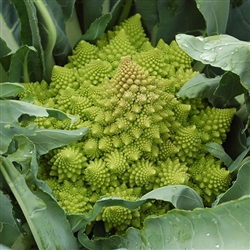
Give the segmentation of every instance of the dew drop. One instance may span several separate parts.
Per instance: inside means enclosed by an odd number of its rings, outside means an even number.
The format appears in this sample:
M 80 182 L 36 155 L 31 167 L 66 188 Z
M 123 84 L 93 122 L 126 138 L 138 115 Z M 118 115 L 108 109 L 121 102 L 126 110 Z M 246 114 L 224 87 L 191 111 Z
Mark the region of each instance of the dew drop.
M 176 40 L 179 41 L 181 40 L 181 37 L 178 35 L 176 35 Z
M 83 133 L 81 132 L 78 134 L 83 135 Z
M 204 38 L 200 36 L 196 38 L 200 41 L 204 41 Z
M 201 214 L 198 214 L 198 216 L 197 216 L 200 220 L 202 218 Z
M 235 53 L 239 51 L 238 47 L 237 49 L 236 47 L 234 50 Z
M 187 48 L 189 47 L 187 43 L 183 41 L 180 41 L 179 44 L 184 47 Z
M 214 52 L 210 53 L 212 52 L 209 53 L 205 52 L 201 54 L 200 57 L 201 59 L 207 62 L 214 62 L 216 58 L 217 54 L 218 53 Z
M 212 43 L 205 43 L 203 47 L 203 49 L 208 50 L 213 49 L 214 48 L 214 44 Z
M 216 243 L 215 248 L 219 249 L 217 248 L 219 248 L 221 247 L 217 244 Z
M 217 220 L 213 218 L 212 221 L 214 224 L 217 224 Z
M 177 222 L 180 222 L 180 219 L 177 217 L 175 218 Z
M 206 236 L 209 237 L 210 235 L 210 233 L 207 233 Z
M 219 47 L 218 49 L 220 52 L 223 48 L 224 47 Z
M 235 204 L 235 208 L 240 208 L 239 204 Z
M 33 152 L 33 150 L 30 150 L 29 153 L 32 154 Z

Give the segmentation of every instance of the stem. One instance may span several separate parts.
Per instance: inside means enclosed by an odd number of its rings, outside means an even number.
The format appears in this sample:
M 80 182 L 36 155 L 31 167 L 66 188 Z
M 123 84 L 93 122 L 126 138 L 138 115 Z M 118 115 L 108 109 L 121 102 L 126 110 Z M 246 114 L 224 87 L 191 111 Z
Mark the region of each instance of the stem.
M 123 8 L 123 10 L 119 19 L 118 24 L 118 25 L 128 17 L 132 4 L 133 1 L 131 0 L 127 0 Z
M 66 28 L 66 34 L 68 38 L 72 48 L 76 47 L 75 46 L 79 41 L 81 39 L 82 33 L 80 26 L 79 21 L 77 17 L 76 11 L 74 8 L 72 16 L 65 24 Z
M 207 66 L 202 63 L 198 61 L 194 64 L 193 69 L 194 71 L 198 71 L 198 72 L 202 73 L 204 69 L 204 68 Z
M 23 80 L 25 83 L 29 83 L 30 81 L 29 73 L 28 64 L 28 53 L 26 53 L 23 66 Z
M 35 4 L 37 9 L 40 13 L 43 18 L 44 24 L 44 28 L 48 34 L 47 39 L 48 39 L 47 44 L 47 45 L 44 50 L 44 56 L 46 68 L 46 74 L 48 78 L 50 78 L 51 72 L 52 69 L 55 64 L 54 58 L 53 55 L 53 50 L 56 43 L 57 37 L 57 30 L 56 30 L 54 22 L 46 6 L 47 6 L 46 2 L 45 1 L 37 0 L 33 0 L 34 4 Z

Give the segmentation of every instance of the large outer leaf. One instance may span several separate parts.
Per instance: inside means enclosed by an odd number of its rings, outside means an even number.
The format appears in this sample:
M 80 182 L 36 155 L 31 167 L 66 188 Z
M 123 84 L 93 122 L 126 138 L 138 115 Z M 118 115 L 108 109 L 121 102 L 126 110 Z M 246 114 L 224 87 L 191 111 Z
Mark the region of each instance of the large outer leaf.
M 233 183 L 232 187 L 225 192 L 220 198 L 219 196 L 219 203 L 222 203 L 227 201 L 234 200 L 238 199 L 244 196 L 250 195 L 250 161 L 248 161 L 242 165 L 238 172 L 236 181 Z
M 204 17 L 206 21 L 206 32 L 209 36 L 214 35 L 221 34 L 225 33 L 229 14 L 230 0 L 223 0 L 225 1 L 217 0 L 211 0 L 207 1 L 201 0 L 195 0 L 198 8 Z
M 196 37 L 189 35 L 184 34 L 180 34 L 176 36 L 177 42 L 182 49 L 189 55 L 196 60 L 201 62 L 205 64 L 209 64 L 213 66 L 218 67 L 226 71 L 231 71 L 236 74 L 240 76 L 242 85 L 250 91 L 250 66 L 249 68 L 250 60 L 250 43 L 242 41 L 228 35 L 222 35 L 207 37 L 206 38 L 200 37 Z
M 225 166 L 229 167 L 232 163 L 233 162 L 230 156 L 227 154 L 222 146 L 222 145 L 219 144 L 214 142 L 211 142 L 206 144 L 206 148 L 209 153 L 219 159 L 223 162 Z
M 36 47 L 24 45 L 17 50 L 15 54 L 13 54 L 11 58 L 11 62 L 9 72 L 9 81 L 12 82 L 30 82 L 42 79 L 42 70 L 41 66 L 38 51 L 34 48 Z
M 17 71 L 17 68 L 14 68 L 14 72 L 10 72 L 12 81 L 18 81 L 20 82 L 25 81 L 29 82 L 30 81 L 38 81 L 42 80 L 42 78 L 46 79 L 45 64 L 41 38 L 38 23 L 36 9 L 32 0 L 25 1 L 21 0 L 10 0 L 15 7 L 18 13 L 18 20 L 21 27 L 20 39 L 22 43 L 26 49 L 24 53 L 30 53 L 28 58 L 26 54 L 25 61 L 22 57 L 22 53 L 21 55 L 20 51 L 18 55 L 14 54 L 14 56 L 12 59 L 12 63 L 18 65 L 20 69 L 23 69 L 22 65 L 28 69 L 30 74 L 34 76 L 30 78 L 26 76 L 26 78 L 22 79 L 22 74 L 15 76 L 15 71 Z M 36 70 L 32 64 L 27 64 L 28 61 L 32 61 L 37 66 Z M 32 53 L 32 50 L 33 50 L 37 53 Z M 19 75 L 20 79 L 16 80 Z M 35 49 L 32 49 L 32 45 L 35 48 Z M 30 48 L 30 51 L 27 49 Z M 25 49 L 21 49 L 21 51 Z
M 0 59 L 5 56 L 12 51 L 11 50 L 9 47 L 8 47 L 6 42 L 0 37 L 0 49 L 1 47 L 0 54 Z M 1 63 L 1 59 L 0 61 Z
M 240 6 L 238 7 L 232 7 L 230 8 L 230 12 L 226 33 L 239 39 L 245 41 L 250 41 L 250 20 L 249 16 L 250 10 L 250 0 L 244 0 Z M 237 1 L 233 1 L 236 2 L 237 4 Z
M 61 7 L 63 12 L 64 18 L 65 21 L 69 20 L 72 17 L 74 9 L 75 4 L 75 0 L 57 0 L 57 2 Z
M 133 228 L 129 228 L 126 234 L 121 236 L 113 236 L 107 239 L 98 239 L 89 241 L 85 234 L 79 234 L 79 241 L 89 249 L 94 250 L 103 249 L 101 250 L 115 249 L 119 248 L 122 249 L 137 250 L 142 249 L 146 250 L 155 249 L 192 249 L 196 250 L 205 249 L 250 249 L 250 243 L 249 239 L 250 235 L 250 228 L 248 219 L 250 215 L 250 197 L 248 196 L 241 199 L 224 203 L 212 209 L 196 209 L 193 211 L 186 211 L 174 209 L 165 215 L 157 217 L 153 217 L 146 219 L 144 228 L 140 231 Z
M 86 26 L 87 30 L 86 31 L 81 38 L 82 39 L 94 42 L 104 33 L 106 29 L 112 29 L 113 27 L 117 22 L 117 20 L 124 7 L 123 4 L 124 4 L 124 0 L 120 0 L 115 2 L 110 11 L 109 10 L 102 14 L 102 8 L 103 0 L 99 0 L 101 1 L 84 1 L 84 8 L 85 6 L 87 8 L 83 11 L 87 13 L 83 16 L 87 19 L 93 19 L 93 20 L 90 24 L 90 22 L 86 20 Z M 98 8 L 96 8 L 97 4 Z M 94 5 L 95 7 L 94 9 L 93 7 Z
M 94 221 L 96 217 L 101 211 L 103 207 L 112 206 L 117 206 L 115 205 L 126 207 L 132 210 L 137 208 L 146 202 L 152 199 L 161 200 L 165 201 L 170 202 L 177 208 L 184 209 L 193 209 L 199 207 L 203 207 L 203 202 L 201 198 L 194 190 L 187 186 L 183 185 L 170 185 L 168 186 L 159 188 L 152 191 L 146 194 L 136 201 L 130 201 L 117 197 L 106 197 L 101 199 L 97 201 L 93 208 L 86 216 L 78 215 L 69 215 L 69 218 L 73 231 L 77 231 L 81 228 L 85 228 L 88 223 Z
M 6 152 L 11 141 L 14 135 L 21 134 L 25 135 L 34 141 L 37 151 L 39 155 L 46 153 L 53 148 L 62 146 L 79 139 L 87 132 L 87 128 L 83 128 L 76 130 L 51 130 L 39 129 L 36 125 L 32 125 L 25 127 L 21 127 L 18 120 L 21 115 L 26 114 L 30 116 L 39 117 L 47 117 L 51 116 L 61 120 L 68 118 L 71 118 L 73 122 L 77 117 L 71 117 L 60 111 L 52 109 L 48 109 L 28 103 L 20 101 L 10 100 L 0 100 L 0 133 L 1 137 L 0 146 L 0 152 L 1 154 Z
M 177 94 L 179 97 L 183 97 L 194 98 L 198 97 L 202 95 L 210 99 L 209 97 L 212 97 L 215 90 L 218 86 L 221 78 L 219 76 L 214 78 L 206 78 L 205 75 L 201 74 L 197 74 L 183 85 L 183 86 L 179 91 Z
M 20 233 L 15 220 L 13 216 L 13 206 L 12 206 L 10 198 L 8 197 L 0 190 L 0 216 L 0 243 L 10 246 L 12 245 Z
M 89 28 L 86 32 L 81 38 L 81 39 L 91 41 L 97 40 L 104 32 L 108 24 L 112 17 L 113 16 L 109 13 L 107 14 L 105 14 L 98 18 L 92 23 L 91 24 Z
M 51 196 L 39 189 L 37 189 L 34 194 L 30 189 L 25 180 L 32 181 L 32 174 L 29 173 L 33 171 L 32 161 L 29 162 L 29 167 L 28 164 L 27 159 L 35 159 L 36 155 L 36 150 L 32 142 L 23 136 L 20 136 L 15 138 L 17 146 L 17 151 L 7 157 L 0 157 L 0 169 L 19 205 L 28 223 L 39 249 L 46 249 L 50 250 L 59 249 L 68 249 L 77 250 L 78 248 L 76 239 L 73 235 L 64 212 L 57 203 Z M 20 173 L 12 163 L 17 161 L 24 169 Z M 24 155 L 31 155 L 34 157 L 30 158 L 24 157 Z M 24 163 L 22 161 L 18 161 L 18 158 L 22 159 L 26 159 Z M 20 145 L 21 150 L 19 150 L 19 143 Z
M 37 17 L 39 21 L 40 35 L 42 38 L 42 43 L 44 51 L 44 57 L 47 73 L 47 77 L 50 77 L 51 72 L 54 62 L 58 65 L 63 65 L 67 62 L 67 58 L 70 53 L 72 49 L 68 38 L 65 32 L 64 14 L 60 5 L 55 1 L 48 1 L 50 0 L 45 1 L 33 0 L 35 6 L 37 11 Z
M 161 0 L 147 1 L 145 5 L 145 0 L 135 0 L 135 5 L 137 12 L 141 13 L 143 23 L 146 29 L 150 36 L 152 44 L 155 45 L 161 37 L 165 42 L 169 43 L 172 41 L 177 33 L 186 33 L 198 35 L 205 29 L 205 25 L 204 20 L 201 14 L 198 10 L 194 1 L 178 0 L 179 1 L 171 0 L 169 1 L 165 0 Z
M 102 15 L 102 7 L 104 0 L 98 0 L 94 1 L 90 0 L 87 0 L 83 1 L 83 15 L 84 31 L 86 32 L 89 28 L 92 23 L 98 18 Z
M 0 83 L 0 99 L 11 97 L 15 97 L 19 94 L 24 91 L 24 86 L 20 84 L 16 83 L 4 82 L 6 83 Z
M 1 27 L 0 38 L 8 44 L 8 48 L 13 52 L 14 52 L 18 49 L 21 44 L 19 36 L 20 36 L 20 25 L 17 13 L 14 7 L 10 2 L 9 0 L 1 0 L 1 4 L 0 19 Z

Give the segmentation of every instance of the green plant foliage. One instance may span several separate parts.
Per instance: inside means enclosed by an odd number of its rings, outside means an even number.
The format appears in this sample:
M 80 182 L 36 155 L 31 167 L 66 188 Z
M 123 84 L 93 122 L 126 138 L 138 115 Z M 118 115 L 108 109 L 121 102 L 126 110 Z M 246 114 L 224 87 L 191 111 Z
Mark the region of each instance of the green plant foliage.
M 77 243 L 75 238 L 74 238 L 64 213 L 57 204 L 55 200 L 49 195 L 40 190 L 33 190 L 31 186 L 33 180 L 30 171 L 35 167 L 33 162 L 36 156 L 36 150 L 34 144 L 25 137 L 23 136 L 15 137 L 16 151 L 6 157 L 1 156 L 0 161 L 1 172 L 8 184 L 12 192 L 20 206 L 36 241 L 37 245 L 40 249 L 49 248 L 62 248 L 77 249 Z M 17 159 L 23 170 L 20 172 L 15 168 L 14 163 Z M 32 155 L 32 158 L 25 157 L 25 155 Z M 53 239 L 51 243 L 48 238 Z M 24 163 L 21 159 L 25 161 Z M 34 170 L 32 172 L 34 175 Z
M 129 228 L 125 235 L 117 236 L 113 236 L 107 239 L 98 238 L 95 240 L 90 241 L 84 234 L 79 233 L 79 239 L 82 244 L 89 249 L 110 249 L 118 247 L 121 249 L 162 249 L 201 249 L 205 247 L 211 249 L 225 249 L 236 248 L 247 249 L 249 246 L 249 237 L 250 233 L 248 220 L 243 218 L 249 217 L 249 195 L 236 201 L 232 201 L 224 203 L 212 209 L 196 209 L 192 211 L 186 211 L 175 209 L 164 215 L 157 217 L 150 217 L 145 220 L 144 228 L 140 231 L 133 228 Z M 235 241 L 235 237 L 237 237 L 238 241 Z M 231 230 L 225 230 L 225 228 L 230 229 Z
M 11 245 L 13 244 L 20 233 L 16 222 L 13 216 L 13 204 L 12 206 L 11 201 L 1 190 L 0 192 L 0 201 L 1 199 L 0 207 L 1 211 L 0 216 L 0 222 L 1 226 L 0 235 L 1 243 L 5 245 Z
M 250 0 L 203 1 L 199 0 L 120 0 L 76 1 L 2 0 L 0 14 L 1 31 L 0 36 L 0 189 L 0 248 L 17 250 L 32 249 L 219 249 L 249 249 L 250 230 L 249 225 L 249 171 L 250 111 L 249 80 Z M 136 21 L 133 25 L 127 20 L 129 16 Z
M 221 35 L 206 37 L 207 38 L 200 37 L 196 37 L 188 35 L 181 34 L 176 36 L 177 41 L 180 47 L 195 60 L 200 61 L 205 64 L 209 64 L 213 66 L 218 67 L 226 71 L 231 71 L 236 74 L 240 76 L 241 82 L 246 89 L 250 89 L 249 82 L 249 76 L 250 72 L 248 66 L 250 59 L 249 53 L 250 45 L 248 42 L 241 41 L 233 37 L 226 35 Z
M 15 97 L 19 94 L 24 91 L 24 89 L 23 85 L 16 83 L 11 83 L 8 82 L 4 83 L 0 83 L 0 99 L 8 98 L 11 97 Z
M 208 1 L 196 0 L 197 7 L 204 17 L 206 21 L 206 31 L 207 35 L 211 36 L 212 35 L 221 34 L 225 33 L 226 30 L 229 13 L 230 5 L 230 0 L 223 1 Z
M 219 204 L 225 202 L 232 200 L 236 200 L 242 197 L 247 196 L 250 194 L 250 167 L 249 169 L 250 164 L 249 161 L 245 161 L 247 162 L 243 163 L 238 172 L 237 177 L 231 188 L 227 190 L 223 195 L 219 197 Z
M 50 131 L 48 130 L 40 129 L 36 126 L 32 126 L 22 127 L 19 122 L 19 118 L 23 115 L 28 115 L 28 117 L 46 117 L 50 116 L 62 119 L 70 118 L 64 113 L 56 110 L 43 108 L 29 103 L 13 100 L 0 100 L 0 109 L 6 112 L 1 112 L 0 121 L 0 132 L 2 139 L 0 145 L 0 152 L 5 153 L 14 135 L 19 134 L 23 134 L 30 138 L 36 145 L 38 154 L 43 154 L 49 151 L 50 149 L 61 146 L 80 138 L 87 132 L 87 128 L 82 128 L 78 130 L 65 132 L 67 131 L 54 130 Z M 69 137 L 70 134 L 73 137 Z M 53 138 L 55 140 L 50 140 Z

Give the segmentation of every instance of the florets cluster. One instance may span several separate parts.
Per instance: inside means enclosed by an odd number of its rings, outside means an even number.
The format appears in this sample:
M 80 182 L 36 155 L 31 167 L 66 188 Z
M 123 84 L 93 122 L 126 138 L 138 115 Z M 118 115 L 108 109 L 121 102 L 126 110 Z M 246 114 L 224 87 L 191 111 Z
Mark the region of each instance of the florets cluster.
M 155 48 L 150 44 L 145 34 L 140 21 L 140 15 L 136 14 L 113 30 L 103 35 L 96 45 L 91 45 L 84 41 L 80 42 L 69 58 L 69 63 L 64 67 L 55 66 L 52 75 L 52 81 L 50 85 L 45 84 L 28 86 L 27 91 L 31 93 L 36 102 L 41 105 L 59 109 L 70 114 L 78 115 L 81 119 L 71 128 L 89 127 L 89 134 L 80 141 L 68 146 L 51 151 L 41 160 L 41 169 L 46 168 L 41 176 L 51 187 L 60 205 L 69 213 L 84 213 L 91 208 L 100 197 L 105 195 L 115 196 L 134 201 L 149 191 L 162 186 L 184 184 L 193 187 L 203 198 L 206 205 L 210 205 L 218 194 L 225 191 L 230 184 L 230 175 L 220 161 L 209 155 L 205 146 L 207 142 L 216 142 L 221 144 L 225 141 L 235 109 L 220 109 L 211 107 L 207 101 L 201 97 L 192 100 L 184 99 L 178 99 L 176 94 L 186 81 L 193 77 L 198 72 L 193 72 L 191 66 L 192 59 L 180 49 L 174 40 L 169 46 L 161 39 Z M 140 227 L 146 215 L 151 213 L 160 214 L 166 212 L 169 206 L 160 202 L 153 201 L 132 212 L 120 206 L 105 208 L 97 220 L 103 220 L 107 231 L 114 228 L 119 232 L 123 232 L 129 225 Z M 39 118 L 38 125 L 48 128 L 61 128 L 69 129 L 70 123 L 66 122 Z M 41 98 L 41 93 L 47 93 L 45 98 Z

